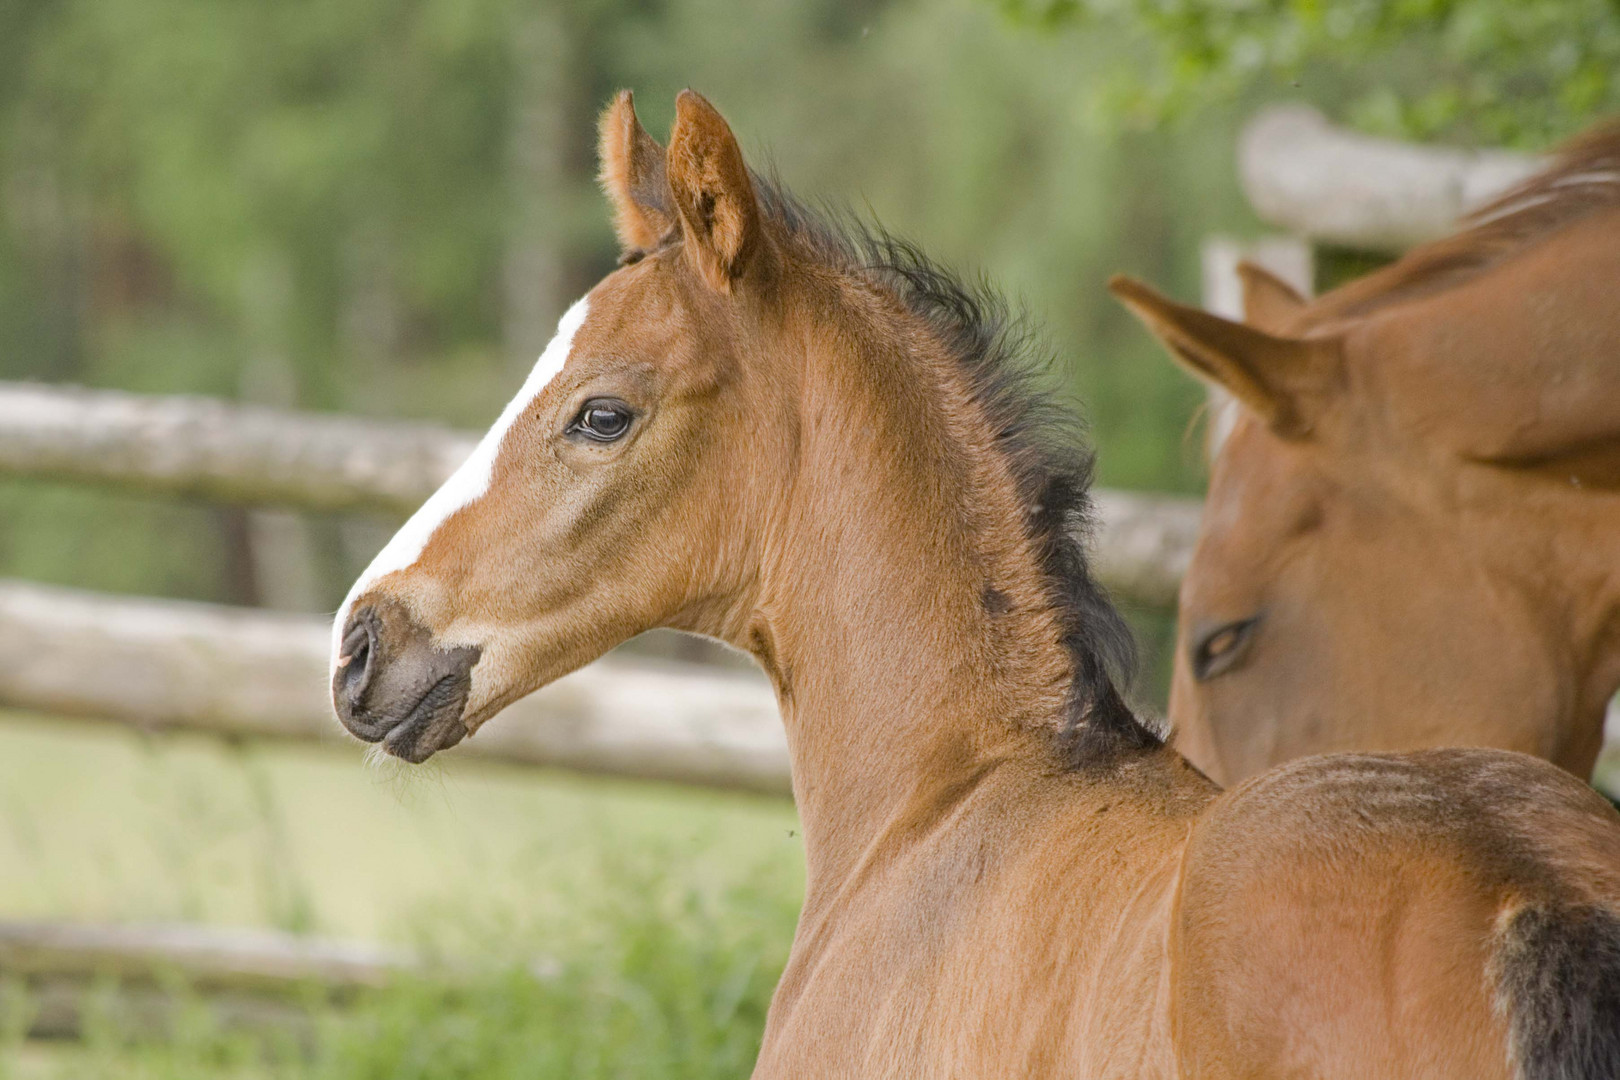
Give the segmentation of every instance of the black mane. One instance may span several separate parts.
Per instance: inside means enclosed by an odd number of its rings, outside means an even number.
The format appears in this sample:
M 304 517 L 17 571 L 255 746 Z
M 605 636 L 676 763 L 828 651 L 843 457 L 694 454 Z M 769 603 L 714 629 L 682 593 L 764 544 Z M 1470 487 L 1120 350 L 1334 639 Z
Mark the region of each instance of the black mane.
M 1128 683 L 1136 668 L 1136 645 L 1129 626 L 1091 572 L 1084 545 L 1094 526 L 1090 490 L 1094 461 L 1081 420 L 1038 387 L 1037 380 L 1052 365 L 1051 351 L 1022 314 L 1013 312 L 1001 295 L 982 279 L 970 285 L 929 259 L 917 246 L 848 214 L 812 212 L 769 179 L 754 178 L 767 218 L 807 256 L 860 276 L 890 291 L 907 309 L 932 329 L 958 364 L 1012 472 L 1026 511 L 1026 529 L 1040 560 L 1050 600 L 1060 617 L 1073 671 L 1066 713 L 1057 737 L 1064 764 L 1074 768 L 1089 767 L 1164 745 L 1160 734 L 1136 719 L 1118 688 Z

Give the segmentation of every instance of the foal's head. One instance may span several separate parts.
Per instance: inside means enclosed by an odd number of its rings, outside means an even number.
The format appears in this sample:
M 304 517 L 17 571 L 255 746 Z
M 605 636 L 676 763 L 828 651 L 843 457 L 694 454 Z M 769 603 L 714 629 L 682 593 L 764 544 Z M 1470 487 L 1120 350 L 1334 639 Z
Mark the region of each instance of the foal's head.
M 455 743 L 506 705 L 643 630 L 663 625 L 713 636 L 752 651 L 789 696 L 776 638 L 833 674 L 797 674 L 831 698 L 830 684 L 853 679 L 891 710 L 908 694 L 928 716 L 941 689 L 924 671 L 964 678 L 993 712 L 1030 731 L 1059 731 L 1059 751 L 1079 760 L 1087 747 L 1153 748 L 1159 740 L 1135 722 L 1109 678 L 1129 662 L 1129 632 L 1088 574 L 1075 527 L 1085 511 L 1089 458 L 1019 381 L 1015 340 L 973 295 L 898 241 L 840 234 L 749 173 L 729 128 L 701 97 L 682 94 L 667 152 L 639 127 L 626 94 L 605 113 L 602 128 L 603 183 L 614 206 L 624 264 L 569 310 L 525 386 L 458 473 L 419 510 L 356 583 L 335 622 L 332 659 L 334 705 L 349 731 L 413 762 Z M 897 671 L 913 673 L 905 687 L 873 687 Z
M 410 520 L 357 581 L 335 620 L 332 693 L 339 716 L 353 733 L 413 762 L 455 743 L 507 704 L 649 626 L 670 625 L 728 637 L 758 564 L 758 536 L 721 523 L 770 520 L 762 493 L 780 488 L 786 433 L 778 427 L 790 372 L 772 360 L 779 329 L 763 296 L 779 267 L 735 139 L 716 111 L 688 91 L 680 96 L 668 154 L 638 125 L 627 93 L 604 114 L 601 135 L 603 178 L 625 254 L 623 265 L 570 308 L 522 389 L 465 464 Z

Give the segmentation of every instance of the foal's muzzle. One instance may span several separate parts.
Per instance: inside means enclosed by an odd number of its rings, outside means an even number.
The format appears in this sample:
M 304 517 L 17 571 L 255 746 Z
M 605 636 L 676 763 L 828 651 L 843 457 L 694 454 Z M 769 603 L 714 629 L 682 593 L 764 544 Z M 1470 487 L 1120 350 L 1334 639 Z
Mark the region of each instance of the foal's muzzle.
M 434 646 L 431 633 L 414 622 L 400 603 L 383 599 L 356 607 L 345 625 L 332 687 L 334 707 L 345 728 L 363 741 L 380 742 L 387 753 L 412 763 L 420 763 L 439 750 L 453 746 L 468 734 L 462 716 L 471 686 L 471 673 L 481 651 L 471 646 L 443 649 Z

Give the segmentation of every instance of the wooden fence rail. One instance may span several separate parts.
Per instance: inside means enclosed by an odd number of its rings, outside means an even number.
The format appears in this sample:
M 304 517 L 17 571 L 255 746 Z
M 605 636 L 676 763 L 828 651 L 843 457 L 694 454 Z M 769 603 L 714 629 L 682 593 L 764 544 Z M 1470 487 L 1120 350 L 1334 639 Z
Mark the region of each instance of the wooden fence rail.
M 435 425 L 289 412 L 192 397 L 155 396 L 67 387 L 0 382 L 0 474 L 109 485 L 157 494 L 328 511 L 369 511 L 404 516 L 419 506 L 468 455 L 476 437 Z M 1172 606 L 1196 534 L 1199 504 L 1192 500 L 1104 491 L 1099 497 L 1101 520 L 1096 545 L 1100 573 L 1124 599 L 1152 606 Z
M 171 1031 L 190 994 L 206 999 L 216 1020 L 230 1028 L 297 1030 L 307 1026 L 311 990 L 323 1000 L 341 1002 L 359 991 L 381 987 L 403 974 L 422 970 L 414 956 L 365 943 L 332 941 L 263 930 L 228 929 L 181 925 L 127 926 L 0 920 L 0 1027 L 19 1026 L 35 1038 L 73 1038 L 81 1036 L 92 1012 L 125 1035 L 162 1035 Z
M 1295 105 L 1264 109 L 1246 126 L 1238 147 L 1239 171 L 1246 197 L 1261 219 L 1302 237 L 1367 250 L 1396 253 L 1454 230 L 1458 218 L 1534 172 L 1543 163 L 1535 157 L 1497 150 L 1467 150 L 1374 138 L 1332 125 L 1320 112 L 1307 106 Z
M 333 511 L 375 511 L 402 516 L 418 507 L 472 450 L 476 437 L 436 425 L 297 413 L 197 397 L 143 395 L 72 387 L 0 382 L 0 473 L 115 486 L 138 491 L 219 501 Z
M 75 590 L 0 580 L 0 705 L 119 722 L 150 730 L 190 730 L 228 736 L 352 742 L 337 724 L 327 697 L 329 625 L 322 617 L 270 613 L 180 601 L 107 597 Z M 594 772 L 785 794 L 791 792 L 786 745 L 773 695 L 763 677 L 693 665 L 609 656 L 514 705 L 457 749 L 456 753 Z
M 364 943 L 340 942 L 267 930 L 226 929 L 184 924 L 166 925 L 67 924 L 59 922 L 0 920 L 0 976 L 149 979 L 160 973 L 171 974 L 195 986 L 273 992 L 313 982 L 335 989 L 380 988 L 397 974 L 415 969 L 414 959 L 403 953 Z

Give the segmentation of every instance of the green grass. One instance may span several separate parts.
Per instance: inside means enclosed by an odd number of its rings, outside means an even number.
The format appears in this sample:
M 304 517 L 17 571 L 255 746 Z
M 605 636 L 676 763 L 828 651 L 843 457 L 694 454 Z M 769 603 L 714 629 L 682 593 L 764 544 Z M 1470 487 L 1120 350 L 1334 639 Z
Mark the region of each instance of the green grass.
M 802 852 L 792 808 L 780 800 L 579 778 L 449 759 L 427 773 L 382 774 L 361 764 L 361 753 L 289 747 L 232 748 L 204 738 L 149 739 L 111 728 L 0 713 L 0 917 L 197 921 L 271 926 L 413 944 L 454 968 L 454 978 L 417 978 L 333 1011 L 312 1004 L 313 1033 L 295 1044 L 225 1033 L 199 1002 L 166 1042 L 132 1042 L 109 1014 L 79 1046 L 50 1048 L 0 1038 L 0 1080 L 40 1077 L 306 1077 L 310 1078 L 723 1077 L 749 1074 L 771 988 L 785 958 L 802 886 Z
M 313 1035 L 300 1040 L 225 1032 L 201 1002 L 192 1005 L 172 1039 L 135 1041 L 110 1017 L 93 1024 L 83 1047 L 20 1055 L 0 1076 L 160 1078 L 167 1079 L 270 1076 L 314 1080 L 503 1080 L 509 1078 L 746 1078 L 758 1046 L 769 996 L 784 959 L 794 908 L 767 886 L 713 890 L 670 878 L 668 866 L 646 863 L 607 874 L 608 890 L 578 900 L 589 908 L 565 936 L 545 933 L 492 937 L 485 947 L 460 959 L 476 965 L 442 978 L 420 977 L 368 995 L 344 1010 L 311 1007 Z

